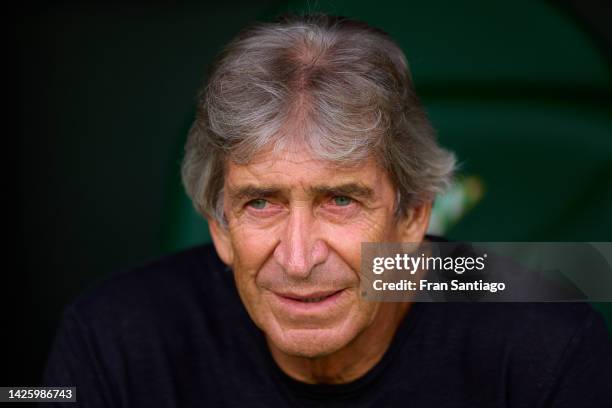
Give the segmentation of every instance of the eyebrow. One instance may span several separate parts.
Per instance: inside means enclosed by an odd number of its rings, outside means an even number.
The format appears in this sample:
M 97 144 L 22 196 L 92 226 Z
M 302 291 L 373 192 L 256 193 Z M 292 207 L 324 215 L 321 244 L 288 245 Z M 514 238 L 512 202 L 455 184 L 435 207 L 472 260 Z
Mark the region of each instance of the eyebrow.
M 283 192 L 287 190 L 276 186 L 263 186 L 247 185 L 236 188 L 231 188 L 228 192 L 231 199 L 236 200 L 249 199 L 261 197 L 269 197 L 278 195 Z
M 307 190 L 313 195 L 340 196 L 350 196 L 363 199 L 371 199 L 374 195 L 373 189 L 360 183 L 348 183 L 337 185 L 320 185 L 311 187 Z M 273 185 L 265 186 L 258 186 L 250 184 L 234 188 L 229 189 L 228 193 L 231 199 L 236 200 L 271 197 L 283 194 L 288 195 L 288 189 L 278 186 Z
M 369 187 L 359 183 L 349 183 L 333 186 L 327 185 L 315 186 L 309 189 L 313 193 L 319 195 L 346 196 L 350 196 L 359 198 L 364 199 L 371 199 L 374 195 L 373 189 Z

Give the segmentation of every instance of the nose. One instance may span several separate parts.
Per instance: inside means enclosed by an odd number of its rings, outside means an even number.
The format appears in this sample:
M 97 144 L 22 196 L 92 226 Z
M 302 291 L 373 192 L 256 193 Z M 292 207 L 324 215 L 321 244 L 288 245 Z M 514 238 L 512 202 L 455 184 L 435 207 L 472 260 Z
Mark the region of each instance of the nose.
M 324 241 L 318 236 L 317 227 L 317 221 L 311 211 L 307 208 L 303 207 L 292 209 L 289 215 L 282 235 L 280 241 L 275 249 L 274 254 L 275 259 L 284 270 L 288 277 L 297 280 L 303 280 L 308 278 L 315 266 L 324 262 L 328 254 L 328 248 Z

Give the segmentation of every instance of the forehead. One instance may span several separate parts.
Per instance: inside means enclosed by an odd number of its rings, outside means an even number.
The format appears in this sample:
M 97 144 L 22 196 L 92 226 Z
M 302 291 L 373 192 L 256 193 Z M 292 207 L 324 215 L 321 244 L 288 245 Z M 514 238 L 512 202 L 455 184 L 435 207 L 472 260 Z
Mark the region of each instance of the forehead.
M 374 157 L 369 157 L 363 160 L 344 163 L 339 163 L 321 159 L 316 157 L 306 149 L 300 151 L 295 149 L 278 152 L 266 151 L 256 154 L 248 164 L 240 164 L 230 161 L 226 164 L 225 179 L 226 186 L 230 189 L 246 185 L 272 185 L 286 190 L 300 189 L 312 191 L 319 186 L 330 186 L 346 184 L 364 185 L 374 190 L 378 190 L 385 185 L 390 183 L 387 172 L 379 165 Z

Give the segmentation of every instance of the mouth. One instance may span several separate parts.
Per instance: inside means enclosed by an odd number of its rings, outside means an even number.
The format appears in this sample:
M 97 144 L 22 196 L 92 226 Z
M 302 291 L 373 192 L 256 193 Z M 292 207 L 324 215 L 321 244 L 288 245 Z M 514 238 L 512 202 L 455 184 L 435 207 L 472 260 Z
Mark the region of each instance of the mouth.
M 302 299 L 293 299 L 308 303 L 313 303 L 322 301 L 328 298 L 330 296 L 325 296 L 323 297 L 310 298 Z
M 341 303 L 341 298 L 346 289 L 314 292 L 302 294 L 291 292 L 288 293 L 284 292 L 280 293 L 274 292 L 277 304 L 285 311 L 291 314 L 307 314 L 325 312 L 329 312 Z
M 335 291 L 319 292 L 308 294 L 301 295 L 292 293 L 284 294 L 276 294 L 279 296 L 289 300 L 306 303 L 315 303 L 322 302 L 333 297 L 341 292 L 343 290 L 337 290 Z

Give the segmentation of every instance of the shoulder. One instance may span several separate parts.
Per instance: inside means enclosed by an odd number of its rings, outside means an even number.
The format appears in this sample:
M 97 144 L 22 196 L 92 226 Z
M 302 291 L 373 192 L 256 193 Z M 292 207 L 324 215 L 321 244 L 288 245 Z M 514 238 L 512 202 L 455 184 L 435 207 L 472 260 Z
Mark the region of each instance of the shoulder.
M 612 343 L 602 316 L 587 303 L 525 303 L 506 306 L 500 314 L 504 319 L 496 325 L 499 331 L 496 341 L 505 351 L 500 354 L 507 359 L 506 371 L 513 376 L 516 387 L 522 395 L 529 390 L 554 406 L 558 403 L 564 406 L 581 406 L 585 407 L 606 406 L 612 401 L 612 394 L 608 382 L 612 375 Z M 491 316 L 485 318 L 493 320 Z
M 585 303 L 439 303 L 426 305 L 423 321 L 429 332 L 434 333 L 438 348 L 447 350 L 452 354 L 460 350 L 495 361 L 512 361 L 513 365 L 554 371 L 559 363 L 573 353 L 589 353 L 588 348 L 597 346 L 600 350 L 611 349 L 609 336 L 602 316 L 589 305 Z M 590 346 L 584 346 L 590 342 Z
M 233 360 L 244 359 L 244 354 L 233 356 L 233 350 L 246 350 L 258 333 L 251 323 L 235 288 L 232 272 L 222 264 L 211 245 L 205 245 L 162 257 L 116 274 L 79 296 L 66 310 L 58 328 L 45 373 L 45 384 L 77 385 L 86 405 L 105 406 L 113 398 L 113 406 L 126 405 L 150 406 L 152 400 L 162 395 L 173 395 L 177 383 L 189 394 L 194 384 L 214 384 Z
M 602 317 L 590 305 L 583 303 L 427 303 L 418 324 L 425 328 L 420 337 L 447 367 L 458 367 L 460 373 L 470 372 L 466 382 L 478 387 L 487 380 L 494 395 L 502 393 L 509 398 L 519 401 L 531 401 L 533 406 L 540 405 L 535 401 L 572 401 L 567 406 L 601 406 L 600 401 L 611 401 L 609 385 L 605 384 L 612 375 L 612 348 L 609 335 Z M 476 385 L 469 382 L 474 379 L 478 379 Z
M 436 313 L 448 322 L 454 321 L 453 328 L 469 327 L 471 331 L 480 332 L 490 338 L 496 338 L 501 341 L 518 340 L 522 343 L 530 342 L 530 348 L 535 346 L 539 343 L 546 345 L 553 343 L 563 343 L 582 331 L 595 326 L 605 327 L 601 316 L 590 305 L 580 302 L 556 303 L 520 303 L 516 302 L 496 303 L 464 303 L 444 304 Z
M 218 310 L 231 312 L 233 300 L 238 300 L 231 271 L 220 261 L 212 245 L 207 244 L 165 256 L 119 272 L 82 294 L 66 308 L 66 313 L 81 322 L 90 329 L 101 331 L 127 330 L 128 332 L 141 333 L 155 326 L 176 326 L 194 319 L 205 321 L 215 318 Z

